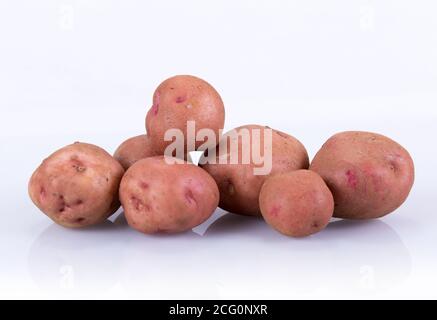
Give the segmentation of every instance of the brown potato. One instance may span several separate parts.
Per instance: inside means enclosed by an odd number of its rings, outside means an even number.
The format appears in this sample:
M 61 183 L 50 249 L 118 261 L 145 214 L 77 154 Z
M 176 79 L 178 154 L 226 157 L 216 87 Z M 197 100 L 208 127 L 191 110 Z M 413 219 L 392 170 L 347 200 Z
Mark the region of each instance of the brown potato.
M 109 154 L 101 148 L 94 145 L 78 142 L 67 146 L 57 151 L 44 160 L 31 177 L 28 188 L 30 197 L 36 206 L 54 221 L 59 224 L 66 227 L 84 227 L 102 222 L 117 210 L 120 205 L 118 198 L 118 187 L 124 172 L 122 166 Z
M 205 221 L 210 217 L 217 207 L 219 199 L 219 193 L 216 183 L 205 171 L 195 165 L 184 162 L 180 164 L 167 164 L 171 158 L 159 156 L 140 160 L 130 167 L 123 178 L 120 187 L 120 199 L 129 225 L 136 230 L 147 234 L 160 232 L 173 233 L 189 230 Z
M 336 205 L 334 215 L 335 217 L 353 219 L 366 219 L 379 218 L 392 212 L 405 202 L 414 183 L 414 163 L 409 153 L 401 145 L 386 137 L 375 133 L 363 132 L 343 132 L 332 137 L 325 143 L 312 162 L 310 169 L 320 174 L 333 193 Z
M 273 129 L 272 136 L 272 169 L 270 173 L 266 175 L 254 175 L 254 169 L 261 166 L 254 163 L 252 157 L 250 163 L 245 163 L 242 161 L 243 139 L 238 137 L 238 149 L 232 148 L 223 148 L 217 152 L 217 158 L 223 157 L 229 159 L 238 154 L 238 164 L 233 164 L 229 163 L 225 164 L 206 164 L 202 167 L 215 179 L 220 191 L 220 207 L 225 210 L 234 213 L 246 215 L 257 216 L 261 216 L 258 200 L 261 187 L 264 182 L 269 176 L 280 173 L 302 169 L 307 169 L 309 165 L 309 161 L 307 152 L 305 148 L 298 140 L 291 136 Z M 265 127 L 257 125 L 247 125 L 233 129 L 240 133 L 244 129 L 248 130 L 252 140 L 253 129 L 260 129 L 261 147 L 262 151 L 264 144 L 264 130 L 270 127 Z M 228 132 L 219 143 L 223 144 L 227 138 Z M 252 154 L 252 149 L 249 144 L 249 149 Z
M 218 92 L 207 82 L 199 78 L 188 75 L 179 75 L 168 79 L 161 83 L 156 90 L 153 97 L 153 105 L 147 114 L 146 119 L 146 129 L 153 142 L 154 148 L 160 154 L 164 154 L 165 148 L 173 142 L 164 140 L 165 132 L 169 129 L 180 129 L 187 138 L 187 121 L 195 121 L 196 135 L 199 130 L 207 128 L 215 131 L 217 141 L 220 136 L 219 130 L 223 129 L 225 116 L 225 112 L 223 102 Z M 188 148 L 188 152 L 192 151 L 204 143 L 201 141 L 197 141 L 194 148 Z M 187 142 L 185 139 L 185 151 L 187 151 Z
M 145 158 L 159 155 L 154 149 L 152 145 L 151 140 L 147 135 L 140 135 L 128 139 L 121 144 L 114 153 L 114 157 L 123 167 L 126 170 L 134 163 L 141 159 Z
M 326 227 L 332 217 L 334 209 L 334 202 L 333 197 L 329 189 L 321 177 L 314 172 L 307 170 L 299 170 L 276 175 L 268 178 L 262 187 L 259 198 L 259 202 L 262 214 L 266 222 L 275 229 L 285 235 L 295 237 L 304 237 L 318 232 Z

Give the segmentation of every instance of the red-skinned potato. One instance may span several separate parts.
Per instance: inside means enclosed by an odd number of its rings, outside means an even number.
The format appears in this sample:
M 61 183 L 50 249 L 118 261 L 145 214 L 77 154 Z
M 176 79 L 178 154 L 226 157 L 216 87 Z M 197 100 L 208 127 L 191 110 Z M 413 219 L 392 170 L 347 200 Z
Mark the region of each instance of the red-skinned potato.
M 252 157 L 250 163 L 245 164 L 242 157 L 243 147 L 243 143 L 248 146 L 242 137 L 238 136 L 238 148 L 222 148 L 217 151 L 217 159 L 221 157 L 229 159 L 238 154 L 238 164 L 229 163 L 221 164 L 217 161 L 216 165 L 208 163 L 201 166 L 215 179 L 220 191 L 220 208 L 236 214 L 255 216 L 261 216 L 258 200 L 262 185 L 267 178 L 275 174 L 302 169 L 308 169 L 309 163 L 308 155 L 304 146 L 295 138 L 282 132 L 267 127 L 256 125 L 247 125 L 233 129 L 240 134 L 245 130 L 250 134 L 251 140 L 256 142 L 256 139 L 252 139 L 254 130 L 260 131 L 261 150 L 264 145 L 264 129 L 272 129 L 272 168 L 270 174 L 254 175 L 254 168 L 263 166 L 254 163 Z M 223 144 L 227 138 L 229 140 L 227 132 L 219 143 Z M 252 148 L 250 144 L 248 145 L 251 155 L 252 153 Z
M 225 116 L 224 104 L 218 92 L 207 82 L 199 78 L 188 75 L 179 75 L 170 78 L 161 83 L 155 91 L 153 98 L 153 104 L 146 117 L 146 128 L 148 136 L 152 139 L 155 150 L 160 154 L 164 154 L 165 150 L 172 142 L 164 140 L 165 132 L 170 129 L 178 129 L 182 131 L 185 137 L 187 137 L 187 121 L 195 121 L 196 135 L 199 130 L 207 128 L 215 131 L 217 141 L 220 136 L 219 130 L 223 129 Z M 202 141 L 196 141 L 194 150 L 191 146 L 187 152 L 194 151 L 203 143 Z M 185 141 L 185 146 L 184 150 L 187 151 L 187 141 Z
M 374 133 L 353 131 L 336 134 L 325 143 L 312 162 L 310 169 L 321 175 L 333 193 L 336 205 L 334 215 L 335 217 L 351 219 L 369 219 L 382 217 L 392 212 L 402 205 L 407 198 L 414 183 L 414 164 L 409 152 L 396 142 L 382 135 Z
M 163 156 L 159 156 L 140 160 L 131 166 L 123 177 L 120 187 L 120 199 L 125 212 L 126 220 L 131 227 L 146 234 L 159 233 L 175 233 L 189 230 L 205 221 L 210 217 L 217 207 L 219 199 L 219 193 L 216 183 L 205 171 L 195 165 L 184 162 L 180 164 L 167 164 L 173 159 Z
M 122 166 L 109 154 L 101 148 L 91 144 L 81 143 L 74 143 L 55 152 L 42 162 L 33 174 L 28 184 L 29 195 L 36 206 L 56 223 L 66 227 L 84 227 L 102 222 L 119 208 L 118 192 L 119 184 L 124 173 Z
M 299 170 L 273 176 L 267 179 L 262 188 L 260 193 L 259 202 L 262 214 L 266 222 L 276 230 L 285 235 L 295 237 L 304 237 L 318 232 L 327 226 L 333 214 L 334 206 L 334 202 L 333 197 L 329 189 L 321 177 L 314 172 L 307 170 Z
M 123 167 L 126 170 L 133 164 L 139 160 L 150 157 L 159 155 L 155 150 L 152 145 L 151 139 L 146 135 L 140 135 L 133 137 L 126 140 L 118 147 L 114 154 L 114 157 Z

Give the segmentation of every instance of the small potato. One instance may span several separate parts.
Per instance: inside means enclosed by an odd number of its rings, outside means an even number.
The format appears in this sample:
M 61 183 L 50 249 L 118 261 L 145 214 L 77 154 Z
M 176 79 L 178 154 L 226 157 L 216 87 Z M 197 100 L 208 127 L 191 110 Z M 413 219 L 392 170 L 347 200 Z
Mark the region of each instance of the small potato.
M 102 222 L 119 208 L 118 192 L 119 184 L 124 173 L 122 166 L 109 154 L 101 148 L 94 145 L 78 142 L 67 146 L 57 151 L 44 160 L 31 177 L 28 188 L 30 197 L 36 206 L 56 223 L 66 227 L 84 227 Z
M 120 187 L 120 199 L 125 212 L 126 220 L 131 227 L 141 232 L 149 234 L 158 232 L 175 233 L 189 230 L 205 221 L 210 217 L 217 207 L 219 199 L 219 193 L 216 183 L 205 171 L 195 165 L 186 163 L 178 164 L 168 164 L 166 160 L 172 159 L 163 156 L 141 159 L 130 167 L 123 178 Z
M 134 163 L 141 159 L 159 155 L 154 149 L 152 145 L 151 140 L 147 135 L 140 135 L 128 139 L 121 144 L 114 153 L 114 157 L 123 167 L 126 170 Z
M 217 141 L 220 137 L 219 130 L 224 128 L 225 111 L 223 102 L 218 92 L 207 82 L 199 78 L 188 75 L 179 75 L 168 79 L 161 83 L 156 90 L 153 97 L 153 104 L 146 117 L 146 127 L 147 133 L 153 141 L 154 149 L 160 154 L 164 154 L 165 150 L 172 142 L 164 140 L 164 136 L 167 130 L 172 129 L 178 129 L 182 131 L 186 139 L 187 135 L 187 121 L 195 121 L 195 135 L 199 130 L 207 128 L 214 131 Z M 192 148 L 187 148 L 187 142 L 185 138 L 185 153 L 196 150 Z M 204 143 L 198 140 L 195 145 L 195 149 Z
M 309 163 L 308 155 L 304 146 L 295 138 L 287 134 L 276 130 L 272 130 L 272 146 L 271 144 L 272 168 L 269 174 L 254 175 L 254 168 L 258 168 L 262 165 L 255 164 L 251 156 L 250 163 L 244 162 L 243 157 L 244 150 L 249 150 L 249 155 L 252 155 L 253 148 L 258 144 L 256 139 L 253 138 L 254 130 L 260 131 L 260 149 L 263 150 L 264 142 L 264 130 L 270 128 L 257 125 L 247 125 L 234 129 L 240 136 L 238 136 L 238 148 L 219 148 L 217 154 L 217 158 L 229 159 L 226 164 L 219 164 L 218 159 L 216 164 L 206 164 L 202 167 L 215 179 L 220 191 L 220 207 L 223 209 L 233 213 L 254 216 L 261 216 L 258 200 L 262 185 L 267 178 L 275 174 L 302 169 L 308 169 Z M 247 143 L 243 138 L 242 131 L 249 132 L 251 142 Z M 223 137 L 219 144 L 226 143 L 225 139 L 230 140 L 227 133 Z M 233 158 L 238 158 L 238 163 L 234 164 L 228 161 Z
M 333 214 L 334 208 L 334 202 L 333 197 L 329 189 L 321 177 L 317 174 L 308 170 L 299 170 L 270 177 L 263 185 L 260 193 L 259 202 L 262 214 L 266 222 L 276 230 L 285 235 L 295 237 L 304 237 L 318 232 L 326 227 Z
M 386 137 L 375 133 L 363 132 L 343 132 L 332 137 L 325 143 L 312 162 L 310 169 L 320 174 L 333 193 L 336 205 L 334 215 L 335 217 L 351 219 L 366 219 L 379 218 L 392 212 L 405 202 L 414 183 L 414 163 L 408 152 L 401 145 Z

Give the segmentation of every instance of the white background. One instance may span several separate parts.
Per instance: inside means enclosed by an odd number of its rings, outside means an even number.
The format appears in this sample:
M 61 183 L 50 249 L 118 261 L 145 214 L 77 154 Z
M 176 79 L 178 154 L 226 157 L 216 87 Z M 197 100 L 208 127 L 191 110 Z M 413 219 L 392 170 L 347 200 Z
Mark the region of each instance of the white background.
M 0 230 L 0 298 L 437 298 L 437 234 L 436 189 L 437 49 L 436 1 L 373 0 L 247 1 L 99 1 L 95 0 L 9 1 L 1 0 L 0 5 L 0 121 L 1 144 L 0 191 L 2 202 Z M 345 130 L 369 130 L 389 135 L 409 149 L 416 163 L 416 183 L 408 202 L 393 214 L 381 220 L 366 222 L 335 221 L 324 231 L 309 238 L 297 240 L 279 235 L 260 220 L 226 214 L 218 210 L 210 221 L 188 233 L 174 236 L 146 236 L 129 229 L 121 217 L 114 216 L 106 225 L 85 230 L 68 230 L 55 225 L 33 206 L 27 195 L 27 180 L 41 160 L 55 150 L 77 140 L 97 144 L 112 152 L 123 139 L 144 132 L 144 116 L 151 104 L 153 90 L 163 79 L 176 74 L 194 74 L 211 82 L 222 95 L 226 106 L 226 128 L 252 123 L 264 124 L 293 134 L 306 145 L 311 157 L 333 133 Z

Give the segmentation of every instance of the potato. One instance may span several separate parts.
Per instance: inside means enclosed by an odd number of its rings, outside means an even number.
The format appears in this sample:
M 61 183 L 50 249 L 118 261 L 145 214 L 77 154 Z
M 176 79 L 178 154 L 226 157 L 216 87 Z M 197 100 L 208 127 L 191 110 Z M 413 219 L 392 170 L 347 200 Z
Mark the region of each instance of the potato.
M 401 145 L 386 137 L 375 133 L 365 132 L 343 132 L 332 137 L 325 143 L 312 162 L 310 169 L 320 174 L 326 182 L 333 193 L 335 201 L 335 217 L 351 219 L 369 219 L 382 217 L 392 212 L 404 203 L 414 183 L 414 164 L 410 155 Z
M 268 178 L 262 187 L 259 198 L 259 203 L 263 217 L 268 224 L 281 233 L 288 236 L 297 237 L 305 237 L 320 231 L 326 227 L 332 217 L 334 209 L 334 202 L 333 197 L 329 189 L 321 177 L 314 172 L 307 170 L 299 170 L 276 175 Z
M 195 135 L 199 130 L 207 128 L 215 132 L 217 141 L 220 137 L 219 129 L 223 129 L 225 116 L 225 112 L 223 102 L 219 94 L 210 84 L 203 80 L 193 76 L 187 75 L 179 75 L 168 79 L 161 83 L 156 90 L 153 97 L 153 104 L 146 117 L 146 129 L 153 142 L 154 148 L 159 154 L 164 154 L 165 148 L 173 142 L 164 140 L 165 132 L 170 129 L 178 129 L 182 131 L 186 139 L 187 135 L 187 121 L 195 121 Z M 198 140 L 193 147 L 188 145 L 185 138 L 185 153 L 196 150 L 203 142 Z
M 184 162 L 180 164 L 168 164 L 171 158 L 163 156 L 141 159 L 130 167 L 123 178 L 120 187 L 120 199 L 125 212 L 126 220 L 131 227 L 141 232 L 149 234 L 160 232 L 167 233 L 174 233 L 189 230 L 205 221 L 210 217 L 217 207 L 219 199 L 219 193 L 216 183 L 205 171 L 195 165 Z
M 145 158 L 159 155 L 154 149 L 152 145 L 151 140 L 147 135 L 140 135 L 128 139 L 121 144 L 114 153 L 114 157 L 123 167 L 126 170 L 134 163 L 141 159 Z
M 272 169 L 269 174 L 259 175 L 254 175 L 254 168 L 261 167 L 259 164 L 254 163 L 253 158 L 250 158 L 250 163 L 244 162 L 242 157 L 243 143 L 245 144 L 251 155 L 255 145 L 246 145 L 243 138 L 238 137 L 238 149 L 228 147 L 217 151 L 217 159 L 221 157 L 229 159 L 238 155 L 238 163 L 234 164 L 229 163 L 223 164 L 218 163 L 214 164 L 206 164 L 202 167 L 215 179 L 220 191 L 220 202 L 219 206 L 223 209 L 233 213 L 254 216 L 261 216 L 258 200 L 261 187 L 264 182 L 269 176 L 280 173 L 302 169 L 307 169 L 309 165 L 309 161 L 307 152 L 305 148 L 298 140 L 291 136 L 276 130 L 272 130 L 272 144 L 271 148 L 272 164 Z M 257 125 L 247 125 L 233 129 L 240 134 L 245 130 L 249 132 L 252 142 L 258 141 L 253 138 L 254 129 L 260 130 L 261 146 L 260 146 L 263 151 L 264 141 L 264 130 L 270 127 L 265 127 Z M 227 140 L 229 141 L 227 132 L 223 137 L 219 144 L 224 144 Z
M 124 173 L 122 166 L 113 157 L 100 147 L 90 144 L 76 142 L 55 152 L 42 162 L 33 174 L 29 182 L 28 188 L 30 197 L 36 206 L 56 223 L 66 227 L 84 227 L 102 222 L 119 208 L 118 192 L 119 184 Z

